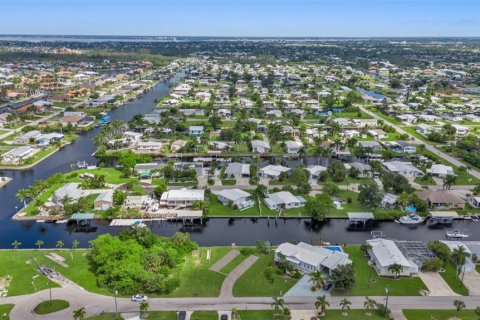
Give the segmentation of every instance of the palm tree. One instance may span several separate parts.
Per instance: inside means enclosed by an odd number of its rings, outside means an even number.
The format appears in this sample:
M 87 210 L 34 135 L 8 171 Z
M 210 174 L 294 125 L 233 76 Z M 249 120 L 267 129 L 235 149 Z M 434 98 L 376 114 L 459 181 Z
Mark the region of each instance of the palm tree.
M 366 315 L 369 316 L 371 315 L 371 310 L 375 309 L 375 308 L 377 305 L 376 301 L 372 299 L 370 299 L 367 295 L 366 300 L 364 303 L 364 307 L 366 311 Z
M 73 239 L 72 245 L 72 249 L 77 249 L 79 244 L 79 241 L 75 239 L 74 241 Z
M 41 247 L 44 243 L 45 242 L 41 240 L 37 240 L 35 244 L 38 248 L 39 250 Z
M 460 272 L 459 273 L 460 267 L 462 267 L 466 262 L 466 258 L 470 257 L 470 253 L 466 251 L 465 247 L 462 245 L 463 246 L 459 246 L 452 251 L 451 259 L 452 259 L 457 268 L 457 276 L 458 276 Z
M 479 195 L 480 193 L 480 184 L 476 186 L 475 187 L 472 191 L 473 194 L 475 195 Z
M 312 282 L 315 289 L 318 289 L 322 287 L 324 283 L 323 275 L 321 271 L 318 270 L 313 272 L 310 275 L 310 282 Z
M 348 312 L 350 309 L 351 302 L 345 298 L 340 301 L 340 304 L 343 316 L 344 315 L 348 315 Z
M 237 308 L 232 308 L 231 312 L 231 316 L 232 320 L 237 320 L 238 313 Z
M 74 310 L 73 313 L 73 318 L 76 320 L 82 320 L 84 319 L 86 315 L 86 311 L 84 307 L 82 307 L 82 308 Z
M 283 309 L 283 308 L 285 304 L 283 299 L 278 297 L 273 297 L 273 303 L 271 304 L 274 308 L 274 314 L 279 313 L 280 310 Z
M 149 303 L 145 301 L 141 301 L 143 302 L 140 302 L 139 307 L 140 313 L 140 317 L 143 318 L 143 317 L 147 311 L 149 307 Z
M 326 298 L 326 296 L 322 295 L 323 296 L 318 296 L 315 302 L 315 308 L 317 309 L 318 315 L 319 316 L 324 316 L 326 313 L 326 307 L 330 305 Z
M 23 202 L 25 208 L 26 206 L 26 199 L 29 198 L 29 193 L 27 189 L 21 189 L 16 193 L 16 197 L 17 197 L 19 201 Z
M 454 175 L 446 175 L 443 179 L 443 188 L 446 189 L 450 189 L 453 184 L 454 184 L 456 180 L 456 176 Z
M 302 160 L 302 164 L 304 164 L 304 161 L 307 154 L 306 147 L 304 146 L 302 146 L 299 150 L 298 154 L 299 156 Z
M 466 307 L 465 303 L 463 301 L 459 300 L 454 300 L 454 302 L 453 303 L 456 309 L 457 314 L 457 316 L 459 312 Z
M 395 263 L 388 266 L 388 271 L 389 271 L 395 275 L 395 278 L 399 278 L 398 277 L 404 270 L 403 266 L 397 263 Z
M 62 240 L 58 240 L 60 241 L 57 241 L 56 246 L 57 249 L 60 249 L 64 247 L 64 242 Z
M 19 245 L 20 247 L 22 243 L 16 240 L 11 244 L 13 247 L 15 252 L 16 250 L 17 252 Z

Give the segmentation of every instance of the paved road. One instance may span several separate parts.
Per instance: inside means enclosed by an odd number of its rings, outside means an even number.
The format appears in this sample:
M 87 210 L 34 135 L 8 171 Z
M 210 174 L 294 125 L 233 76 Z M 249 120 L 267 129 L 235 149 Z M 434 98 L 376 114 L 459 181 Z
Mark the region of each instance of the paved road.
M 72 311 L 81 307 L 85 307 L 88 315 L 98 314 L 102 312 L 115 312 L 115 298 L 92 293 L 72 287 L 52 289 L 52 298 L 57 299 L 64 299 L 70 301 L 70 308 L 47 316 L 38 316 L 33 313 L 34 307 L 39 303 L 49 299 L 49 291 L 45 290 L 34 294 L 14 297 L 0 298 L 0 304 L 12 303 L 16 305 L 11 313 L 11 319 L 17 320 L 30 319 L 34 320 L 39 319 L 59 320 L 72 319 Z M 239 310 L 270 310 L 272 301 L 271 297 L 247 297 L 243 298 L 223 297 L 216 298 L 155 298 L 149 300 L 150 310 L 176 311 L 181 310 L 191 311 L 196 310 L 230 310 L 235 307 Z M 453 309 L 453 301 L 459 297 L 400 297 L 389 297 L 388 307 L 395 310 L 408 309 Z M 285 302 L 291 310 L 304 310 L 313 309 L 315 298 L 311 297 L 285 297 Z M 352 309 L 363 309 L 364 297 L 329 297 L 330 309 L 340 309 L 340 301 L 345 298 L 352 302 Z M 118 312 L 138 312 L 138 303 L 132 302 L 127 298 L 117 298 Z M 459 298 L 466 303 L 467 309 L 473 309 L 480 305 L 480 297 L 469 296 Z M 385 303 L 385 297 L 370 297 L 378 302 Z
M 360 109 L 374 118 L 378 120 L 382 120 L 386 124 L 395 128 L 398 132 L 402 134 L 406 134 L 412 138 L 414 143 L 419 144 L 424 144 L 427 150 L 431 151 L 434 154 L 444 159 L 449 162 L 456 167 L 465 167 L 466 165 L 455 158 L 437 149 L 433 146 L 425 142 L 418 139 L 409 133 L 403 130 L 401 127 L 390 122 L 370 111 L 361 106 L 359 106 Z M 476 178 L 480 180 L 480 172 L 476 170 L 469 170 L 469 173 Z

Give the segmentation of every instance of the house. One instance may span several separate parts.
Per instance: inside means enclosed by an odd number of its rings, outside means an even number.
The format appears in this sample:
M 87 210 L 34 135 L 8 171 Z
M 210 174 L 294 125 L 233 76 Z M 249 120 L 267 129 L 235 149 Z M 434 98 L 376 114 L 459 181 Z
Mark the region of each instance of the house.
M 189 135 L 194 136 L 199 136 L 203 134 L 204 132 L 204 127 L 202 126 L 190 126 L 188 132 Z
M 59 122 L 62 126 L 66 126 L 70 124 L 70 125 L 77 126 L 83 121 L 86 117 L 82 115 L 65 115 L 61 118 L 60 118 Z
M 248 108 L 252 108 L 254 104 L 251 100 L 244 98 L 242 98 L 238 100 L 238 105 L 242 107 Z
M 415 145 L 405 141 L 388 141 L 384 143 L 388 148 L 389 148 L 395 152 L 400 153 L 415 153 L 416 151 L 416 147 Z
M 187 142 L 183 140 L 176 140 L 171 144 L 170 149 L 173 152 L 177 152 L 187 144 Z
M 63 199 L 67 199 L 67 198 L 71 201 L 76 201 L 84 196 L 85 193 L 83 189 L 80 188 L 81 183 L 76 183 L 72 182 L 64 185 L 57 190 L 54 194 L 51 200 L 55 203 L 62 203 Z
M 126 131 L 124 132 L 123 133 L 123 137 L 133 145 L 135 145 L 139 142 L 140 142 L 143 135 L 142 133 L 134 132 L 130 131 Z
M 22 161 L 31 157 L 39 150 L 35 149 L 28 145 L 29 146 L 21 146 L 11 150 L 2 155 L 2 163 L 7 164 L 18 164 Z
M 140 163 L 135 165 L 134 170 L 135 171 L 141 174 L 142 173 L 147 172 L 151 172 L 153 171 L 162 169 L 165 165 L 164 163 L 159 163 L 154 162 L 150 163 Z
M 388 136 L 388 134 L 384 131 L 380 129 L 372 129 L 368 130 L 367 134 L 375 138 L 376 139 L 386 139 Z
M 401 121 L 407 123 L 413 123 L 417 121 L 417 117 L 413 115 L 409 114 L 405 114 L 401 115 L 397 115 L 396 117 Z
M 238 178 L 242 177 L 247 178 L 250 176 L 250 164 L 247 164 L 235 162 L 230 162 L 226 168 L 224 173 L 227 178 Z
M 232 207 L 237 208 L 241 210 L 249 208 L 254 206 L 255 204 L 252 198 L 251 194 L 245 191 L 236 188 L 234 189 L 228 189 L 216 191 L 211 191 L 216 195 L 218 199 L 223 205 Z
M 284 259 L 295 268 L 301 270 L 306 273 L 311 273 L 317 271 L 322 271 L 328 274 L 333 270 L 342 265 L 352 264 L 352 262 L 347 254 L 343 252 L 331 250 L 325 247 L 309 245 L 303 242 L 297 243 L 299 244 L 285 243 L 281 244 L 275 251 L 274 261 L 277 263 Z
M 304 146 L 302 142 L 298 141 L 285 141 L 285 148 L 287 153 L 290 154 L 298 154 L 300 151 Z
M 42 135 L 41 131 L 37 130 L 33 130 L 25 133 L 14 139 L 13 142 L 15 144 L 28 144 L 35 141 L 35 139 L 36 139 Z
M 251 143 L 252 148 L 252 152 L 257 153 L 269 153 L 271 148 L 269 143 L 265 141 L 259 140 L 253 140 Z
M 381 203 L 381 207 L 385 209 L 387 209 L 393 207 L 397 204 L 398 200 L 398 196 L 393 194 L 387 193 L 386 192 L 383 196 Z
M 371 149 L 373 151 L 378 151 L 383 149 L 382 145 L 377 141 L 358 141 L 358 143 L 357 143 L 359 147 L 367 149 Z
M 453 126 L 456 130 L 456 136 L 462 137 L 467 135 L 469 133 L 470 129 L 469 127 L 459 125 L 455 124 L 452 124 L 452 128 Z
M 144 195 L 140 196 L 127 196 L 124 203 L 124 207 L 135 209 L 141 209 L 145 206 L 149 199 L 149 197 Z
M 433 176 L 441 177 L 442 178 L 448 175 L 455 175 L 455 174 L 451 166 L 447 166 L 442 164 L 433 164 L 431 168 L 427 169 L 427 173 L 429 173 Z
M 264 200 L 265 204 L 269 209 L 274 210 L 279 210 L 297 208 L 305 206 L 306 201 L 303 197 L 299 196 L 293 196 L 290 192 L 286 191 L 281 191 L 276 193 L 270 194 Z
M 419 198 L 423 199 L 423 200 L 427 201 L 429 207 L 433 210 L 441 210 L 460 209 L 464 209 L 465 205 L 465 200 L 463 199 L 451 190 L 424 190 L 418 193 Z
M 268 165 L 265 167 L 261 168 L 258 172 L 258 176 L 262 178 L 273 179 L 279 180 L 281 174 L 283 173 L 287 173 L 292 170 L 290 168 L 279 165 Z
M 476 209 L 480 209 L 480 196 L 471 196 L 467 197 L 468 204 L 470 205 L 474 208 Z
M 317 179 L 320 177 L 321 172 L 326 171 L 327 171 L 327 168 L 323 166 L 317 165 L 313 165 L 315 166 L 310 166 L 305 169 L 310 173 L 310 177 Z
M 176 189 L 167 191 L 162 194 L 160 201 L 160 206 L 170 208 L 184 208 L 191 207 L 193 203 L 198 202 L 203 202 L 205 199 L 205 189 L 192 189 L 182 188 L 180 189 Z
M 39 146 L 47 146 L 53 143 L 59 142 L 63 140 L 64 139 L 64 135 L 60 133 L 52 132 L 50 132 L 52 133 L 42 134 L 38 137 L 35 139 L 35 143 Z
M 434 127 L 430 125 L 424 124 L 418 124 L 415 130 L 417 133 L 425 137 L 429 135 L 430 133 L 435 132 L 441 130 L 438 128 Z
M 162 142 L 150 141 L 143 142 L 141 141 L 136 144 L 136 151 L 140 152 L 144 152 L 149 153 L 147 152 L 153 153 L 157 153 L 162 151 Z
M 388 161 L 381 164 L 390 172 L 397 173 L 404 176 L 405 177 L 409 178 L 413 178 L 423 176 L 423 172 L 414 166 L 411 162 L 393 161 Z
M 377 237 L 376 239 L 366 240 L 367 244 L 371 246 L 369 252 L 373 265 L 379 276 L 387 276 L 392 277 L 397 275 L 388 270 L 391 265 L 396 264 L 401 265 L 403 269 L 399 276 L 410 276 L 413 274 L 417 274 L 419 270 L 418 266 L 412 261 L 408 260 L 403 254 L 394 241 Z
M 94 209 L 97 210 L 107 210 L 113 206 L 113 190 L 107 190 L 98 194 L 98 195 L 94 201 Z
M 357 169 L 359 173 L 358 176 L 358 177 L 365 178 L 372 177 L 373 173 L 372 168 L 369 164 L 358 162 L 354 162 L 349 164 L 351 168 L 353 168 Z

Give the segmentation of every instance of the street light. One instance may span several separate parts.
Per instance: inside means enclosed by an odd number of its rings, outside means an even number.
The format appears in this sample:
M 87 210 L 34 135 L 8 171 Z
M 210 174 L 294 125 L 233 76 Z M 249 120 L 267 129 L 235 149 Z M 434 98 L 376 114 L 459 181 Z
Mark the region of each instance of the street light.
M 116 317 L 118 320 L 118 314 L 117 301 L 118 291 L 115 287 L 114 291 L 115 307 Z
M 389 292 L 388 287 L 389 286 L 385 287 L 386 297 L 385 312 L 385 318 L 387 317 L 388 313 L 388 308 Z

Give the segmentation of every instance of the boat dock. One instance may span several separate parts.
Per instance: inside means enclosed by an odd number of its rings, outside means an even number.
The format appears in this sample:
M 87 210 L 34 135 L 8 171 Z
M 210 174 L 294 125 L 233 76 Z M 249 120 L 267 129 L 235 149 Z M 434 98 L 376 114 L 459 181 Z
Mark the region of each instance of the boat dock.
M 4 187 L 6 185 L 13 180 L 11 179 L 13 178 L 7 177 L 0 177 L 0 188 Z

